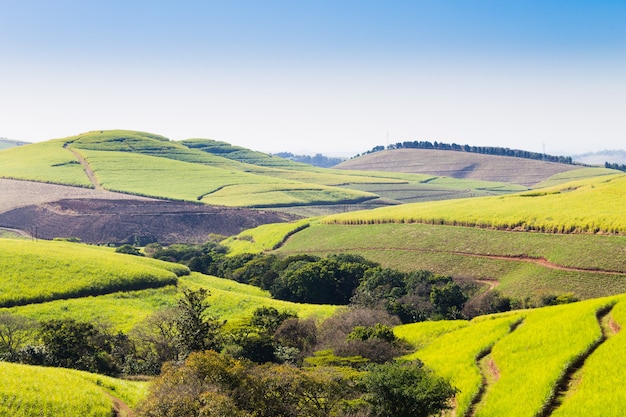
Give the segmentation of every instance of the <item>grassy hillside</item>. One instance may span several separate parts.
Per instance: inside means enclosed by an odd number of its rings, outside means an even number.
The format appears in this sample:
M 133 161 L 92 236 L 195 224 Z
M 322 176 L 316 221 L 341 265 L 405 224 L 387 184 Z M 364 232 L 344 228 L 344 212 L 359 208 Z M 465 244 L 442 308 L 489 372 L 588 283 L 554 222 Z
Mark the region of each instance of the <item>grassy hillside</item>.
M 609 233 L 622 234 L 626 233 L 626 207 L 623 203 L 626 193 L 626 174 L 616 174 L 569 182 L 555 186 L 506 196 L 411 204 L 373 210 L 347 213 L 326 217 L 322 221 L 329 224 L 416 223 L 445 224 L 512 230 L 551 232 L 560 233 Z
M 105 294 L 119 291 L 160 287 L 176 283 L 178 276 L 188 274 L 189 270 L 183 266 L 145 258 L 114 253 L 112 250 L 67 242 L 36 241 L 24 239 L 0 239 L 0 270 L 4 272 L 0 278 L 0 306 L 6 307 L 60 299 Z
M 626 365 L 622 355 L 608 356 L 620 347 L 624 348 L 624 339 L 621 334 L 604 328 L 599 317 L 606 317 L 616 323 L 623 324 L 626 297 L 621 296 L 552 307 L 476 318 L 470 322 L 461 322 L 451 327 L 447 322 L 410 324 L 397 327 L 395 333 L 411 341 L 418 348 L 408 359 L 420 359 L 439 374 L 448 378 L 458 390 L 456 416 L 522 416 L 551 415 L 620 416 L 626 404 L 626 399 L 619 389 L 607 385 Z M 580 384 L 561 385 L 573 377 L 576 366 L 582 367 L 579 372 Z M 609 375 L 606 382 L 602 380 L 604 374 Z
M 287 241 L 274 252 L 285 255 L 308 253 L 324 256 L 337 253 L 359 254 L 386 267 L 407 271 L 423 269 L 465 280 L 488 280 L 504 293 L 523 300 L 529 297 L 536 301 L 547 295 L 571 292 L 581 298 L 593 298 L 626 292 L 626 266 L 623 255 L 626 237 L 583 234 L 561 234 L 525 233 L 443 225 L 390 223 L 355 225 L 325 224 L 311 220 L 306 228 L 299 229 L 296 224 L 272 224 L 249 230 L 222 242 L 230 247 L 233 254 L 248 252 L 257 253 L 268 251 L 276 242 Z
M 110 131 L 96 131 L 21 147 L 0 152 L 0 177 L 98 188 L 154 197 L 236 206 L 257 207 L 291 207 L 314 206 L 319 211 L 329 212 L 343 210 L 349 205 L 372 203 L 379 205 L 399 204 L 407 202 L 504 194 L 528 189 L 518 185 L 496 182 L 443 178 L 438 176 L 401 173 L 352 171 L 319 168 L 216 141 L 198 138 L 176 143 L 161 136 L 142 132 L 114 130 Z
M 93 187 L 79 162 L 68 150 L 63 148 L 64 142 L 57 140 L 11 148 L 0 152 L 0 176 L 4 178 L 19 179 L 84 187 Z
M 34 416 L 47 417 L 109 417 L 113 415 L 125 416 L 114 411 L 116 407 L 115 402 L 121 402 L 133 408 L 147 393 L 147 384 L 143 382 L 131 382 L 69 369 L 39 367 L 0 362 L 0 415 L 16 417 L 30 417 Z

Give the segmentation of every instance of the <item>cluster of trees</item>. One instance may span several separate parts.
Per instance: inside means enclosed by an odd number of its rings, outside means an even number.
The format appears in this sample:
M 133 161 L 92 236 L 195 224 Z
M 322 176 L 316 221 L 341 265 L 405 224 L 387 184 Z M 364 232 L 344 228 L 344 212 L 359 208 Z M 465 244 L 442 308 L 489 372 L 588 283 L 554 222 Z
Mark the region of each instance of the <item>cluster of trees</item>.
M 257 286 L 268 291 L 277 299 L 304 303 L 350 305 L 384 310 L 399 317 L 405 323 L 434 319 L 456 319 L 482 314 L 510 310 L 510 300 L 499 296 L 497 300 L 490 299 L 481 305 L 472 304 L 466 309 L 465 305 L 477 288 L 469 283 L 461 285 L 448 277 L 435 274 L 429 271 L 402 272 L 393 269 L 385 268 L 358 255 L 346 254 L 335 254 L 324 258 L 305 254 L 282 258 L 272 254 L 245 254 L 226 257 L 227 249 L 216 243 L 208 243 L 202 246 L 174 245 L 166 249 L 158 249 L 151 254 L 155 258 L 187 264 L 191 270 L 230 279 Z
M 455 391 L 448 383 L 427 370 L 418 362 L 399 364 L 392 359 L 407 350 L 407 346 L 393 334 L 392 326 L 398 323 L 398 318 L 377 310 L 349 309 L 319 324 L 311 319 L 301 319 L 292 313 L 279 311 L 271 307 L 259 307 L 245 324 L 226 330 L 223 322 L 207 314 L 209 291 L 185 289 L 175 308 L 159 311 L 127 335 L 121 332 L 113 333 L 89 323 L 66 319 L 56 319 L 37 324 L 26 319 L 6 313 L 0 314 L 0 354 L 3 358 L 30 364 L 67 367 L 112 375 L 160 374 L 152 386 L 151 393 L 138 412 L 143 416 L 301 416 L 378 416 L 382 415 L 427 416 L 447 408 Z
M 406 141 L 388 145 L 386 148 L 383 146 L 376 146 L 363 154 L 375 153 L 387 149 L 423 149 L 446 150 L 473 153 L 492 155 L 515 157 L 568 164 L 573 164 L 572 158 L 565 156 L 555 156 L 547 154 L 507 148 L 496 147 L 461 145 L 454 143 L 450 144 L 436 141 L 432 142 L 428 141 Z
M 190 355 L 182 366 L 169 366 L 154 383 L 151 394 L 138 413 L 146 417 L 171 417 L 219 416 L 238 417 L 357 416 L 425 417 L 435 415 L 449 407 L 449 400 L 456 392 L 447 382 L 429 372 L 419 363 L 390 364 L 371 367 L 367 373 L 348 372 L 337 368 L 300 368 L 284 364 L 271 364 L 259 365 L 207 351 Z
M 622 164 L 616 163 L 605 162 L 605 168 L 613 169 L 622 171 L 626 172 L 626 164 Z
M 360 256 L 348 254 L 337 254 L 323 258 L 311 255 L 298 255 L 282 258 L 275 255 L 249 254 L 227 257 L 226 250 L 218 245 L 210 244 L 210 254 L 203 255 L 204 262 L 194 261 L 194 257 L 171 257 L 171 249 L 169 260 L 179 259 L 193 270 L 218 276 L 257 286 L 269 291 L 274 298 L 297 302 L 332 304 L 343 304 L 384 310 L 399 317 L 405 323 L 434 319 L 470 318 L 480 314 L 507 311 L 515 304 L 511 300 L 495 292 L 478 300 L 470 300 L 470 296 L 478 290 L 473 284 L 454 282 L 451 277 L 438 275 L 428 271 L 401 272 L 393 269 L 385 268 Z
M 281 152 L 272 155 L 298 162 L 305 163 L 311 165 L 325 168 L 329 168 L 339 164 L 345 160 L 341 158 L 329 157 L 325 156 L 319 153 L 313 156 L 307 155 L 295 155 L 289 152 Z

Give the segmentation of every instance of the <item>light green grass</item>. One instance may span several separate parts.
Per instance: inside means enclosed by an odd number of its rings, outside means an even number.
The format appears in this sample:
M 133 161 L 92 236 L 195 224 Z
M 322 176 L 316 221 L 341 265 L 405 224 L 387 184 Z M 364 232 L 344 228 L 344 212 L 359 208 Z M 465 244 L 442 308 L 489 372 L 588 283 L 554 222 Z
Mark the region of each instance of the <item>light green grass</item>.
M 309 226 L 311 219 L 306 219 L 288 223 L 281 223 L 262 225 L 255 228 L 246 230 L 238 235 L 228 238 L 220 243 L 229 248 L 229 256 L 247 253 L 260 253 L 277 248 L 289 236 L 295 232 Z
M 468 326 L 470 322 L 466 320 L 443 320 L 439 321 L 428 321 L 417 323 L 405 324 L 394 327 L 393 331 L 396 336 L 408 342 L 417 350 L 422 349 L 429 345 L 434 341 L 446 334 Z
M 620 325 L 621 329 L 615 336 L 611 337 L 596 349 L 585 362 L 580 377 L 580 383 L 572 388 L 573 392 L 568 394 L 560 407 L 555 410 L 553 417 L 622 417 L 626 408 L 626 391 L 622 389 L 624 380 L 624 365 L 623 360 L 626 349 L 626 333 L 623 328 L 626 324 L 626 297 L 621 297 L 610 313 L 615 321 Z
M 583 168 L 575 170 L 567 171 L 557 174 L 538 184 L 533 188 L 540 188 L 556 186 L 569 182 L 577 180 L 616 174 L 615 170 L 603 168 Z
M 466 326 L 462 327 L 457 330 L 445 333 L 415 353 L 406 357 L 411 360 L 420 359 L 427 366 L 435 371 L 438 375 L 448 379 L 453 386 L 458 389 L 456 396 L 457 407 L 456 411 L 458 416 L 464 416 L 469 411 L 472 401 L 477 395 L 482 385 L 482 376 L 477 365 L 477 358 L 489 351 L 496 342 L 510 332 L 512 325 L 523 318 L 524 312 L 516 312 L 485 318 L 478 318 L 472 321 Z M 422 322 L 409 326 L 419 332 Z
M 117 379 L 72 370 L 57 368 L 47 368 L 0 362 L 0 415 L 15 417 L 111 417 L 113 413 L 113 401 L 110 395 L 120 398 L 132 407 L 148 393 L 146 383 L 115 380 Z
M 558 382 L 569 365 L 573 362 L 602 336 L 596 317 L 597 311 L 613 302 L 609 299 L 597 299 L 563 306 L 548 307 L 528 312 L 525 321 L 516 331 L 505 337 L 493 347 L 492 356 L 499 371 L 500 377 L 487 391 L 483 399 L 476 409 L 476 417 L 502 416 L 519 417 L 534 416 L 547 406 Z
M 542 231 L 558 233 L 580 232 L 587 233 L 626 233 L 626 205 L 622 204 L 626 194 L 626 175 L 619 174 L 571 182 L 559 186 L 528 192 L 498 197 L 488 197 L 412 204 L 333 215 L 322 219 L 323 223 L 337 224 L 412 223 L 416 222 L 423 223 L 475 226 L 487 228 Z
M 80 321 L 91 321 L 110 325 L 115 330 L 127 332 L 158 310 L 174 307 L 181 296 L 180 290 L 172 285 L 163 288 L 126 292 L 121 292 L 100 296 L 54 301 L 10 308 L 6 311 L 41 321 L 53 318 L 71 318 Z M 297 313 L 299 317 L 323 320 L 333 314 L 338 307 L 326 305 L 301 304 L 272 299 L 269 293 L 256 287 L 238 283 L 234 281 L 195 273 L 179 278 L 179 286 L 185 288 L 205 288 L 211 292 L 207 301 L 210 306 L 208 312 L 219 319 L 226 320 L 229 325 L 235 325 L 249 318 L 257 307 L 272 306 L 280 310 L 286 310 Z
M 178 275 L 188 273 L 189 269 L 184 266 L 146 258 L 115 253 L 109 249 L 69 242 L 17 239 L 0 239 L 0 305 L 9 306 L 96 294 L 101 294 L 124 290 L 157 287 L 175 283 Z
M 67 149 L 62 148 L 65 142 L 61 140 L 53 140 L 45 142 L 17 147 L 0 152 L 0 177 L 7 178 L 62 184 L 85 187 L 93 187 L 76 157 Z

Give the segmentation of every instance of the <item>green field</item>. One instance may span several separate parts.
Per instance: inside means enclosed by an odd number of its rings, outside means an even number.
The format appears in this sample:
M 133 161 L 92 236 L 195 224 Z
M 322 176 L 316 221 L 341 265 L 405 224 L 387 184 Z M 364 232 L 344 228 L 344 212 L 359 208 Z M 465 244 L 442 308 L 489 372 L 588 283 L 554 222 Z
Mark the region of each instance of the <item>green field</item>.
M 508 194 L 528 188 L 504 183 L 447 178 L 439 176 L 384 172 L 352 171 L 320 168 L 207 139 L 193 139 L 177 142 L 158 135 L 143 132 L 112 130 L 89 132 L 66 138 L 47 141 L 0 152 L 0 177 L 89 187 L 100 186 L 107 190 L 168 199 L 202 202 L 208 204 L 253 207 L 324 207 L 325 213 L 341 211 L 347 206 L 374 202 L 378 205 L 401 204 L 405 202 Z M 92 184 L 85 172 L 86 168 L 94 172 L 97 183 Z M 86 167 L 82 166 L 79 156 L 85 160 Z
M 420 223 L 471 226 L 509 230 L 534 231 L 557 233 L 601 233 L 626 234 L 626 207 L 622 203 L 626 194 L 626 174 L 615 174 L 570 182 L 553 187 L 504 196 L 410 204 L 367 211 L 353 212 L 329 216 L 321 221 L 330 224 Z
M 119 254 L 108 249 L 67 242 L 35 241 L 24 239 L 0 239 L 0 268 L 3 272 L 0 281 L 0 306 L 21 305 L 66 298 L 72 298 L 110 293 L 119 291 L 159 287 L 176 283 L 177 277 L 189 273 L 187 267 L 146 258 Z
M 335 253 L 353 253 L 361 255 L 386 267 L 408 271 L 424 269 L 461 279 L 497 280 L 500 291 L 520 299 L 530 297 L 539 298 L 544 295 L 571 292 L 582 298 L 598 297 L 626 292 L 626 265 L 624 256 L 626 249 L 626 237 L 582 234 L 557 234 L 513 232 L 454 226 L 419 224 L 394 224 L 346 225 L 311 222 L 311 226 L 292 235 L 276 253 L 286 255 L 305 253 L 324 255 Z M 258 240 L 254 230 L 243 232 L 251 235 L 254 242 Z M 263 230 L 269 230 L 272 226 L 266 225 Z
M 147 394 L 147 384 L 143 382 L 130 382 L 68 369 L 38 367 L 0 362 L 0 415 L 16 417 L 112 417 L 114 408 L 113 396 L 132 408 Z
M 537 416 L 547 408 L 557 416 L 623 416 L 626 398 L 619 388 L 621 375 L 626 365 L 623 355 L 616 353 L 625 346 L 621 332 L 604 342 L 596 314 L 614 305 L 611 318 L 621 325 L 625 319 L 626 297 L 620 296 L 532 310 L 527 310 L 477 318 L 469 322 L 448 322 L 418 323 L 400 326 L 395 329 L 396 334 L 405 338 L 418 349 L 406 359 L 420 359 L 440 375 L 446 377 L 459 391 L 456 398 L 456 416 Z M 579 359 L 583 360 L 579 384 L 570 385 L 562 402 L 553 402 L 559 383 L 571 373 L 571 367 Z M 486 353 L 490 362 L 489 370 L 480 368 L 478 362 Z M 592 350 L 599 343 L 597 350 Z
M 80 164 L 69 150 L 63 147 L 64 142 L 59 140 L 54 140 L 45 142 L 12 148 L 0 152 L 0 177 L 15 179 L 20 179 L 84 187 L 91 187 L 92 185 Z

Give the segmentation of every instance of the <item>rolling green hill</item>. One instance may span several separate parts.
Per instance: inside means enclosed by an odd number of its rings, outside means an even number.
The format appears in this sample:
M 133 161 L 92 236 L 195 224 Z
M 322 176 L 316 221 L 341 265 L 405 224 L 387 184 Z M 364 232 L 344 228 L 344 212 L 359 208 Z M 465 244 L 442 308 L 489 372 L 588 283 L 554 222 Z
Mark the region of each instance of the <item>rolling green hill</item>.
M 75 417 L 79 416 L 94 417 L 127 416 L 120 404 L 134 408 L 147 393 L 148 384 L 144 382 L 132 382 L 74 370 L 57 368 L 48 368 L 0 362 L 0 415 L 18 417 L 44 416 L 49 417 Z
M 497 182 L 443 178 L 438 176 L 401 173 L 353 171 L 319 168 L 216 141 L 205 139 L 192 139 L 176 142 L 158 135 L 133 131 L 113 130 L 109 131 L 96 131 L 7 150 L 0 152 L 0 177 L 104 189 L 160 198 L 202 202 L 208 204 L 268 208 L 308 207 L 321 213 L 343 211 L 347 208 L 400 204 L 406 202 L 503 194 L 526 190 L 523 186 Z M 301 210 L 307 215 L 311 211 Z
M 110 249 L 65 242 L 19 239 L 0 239 L 0 268 L 3 272 L 0 281 L 0 306 L 7 307 L 54 300 L 104 294 L 126 290 L 154 288 L 175 284 L 178 276 L 189 274 L 189 270 L 184 266 L 141 257 L 131 257 L 115 253 Z
M 535 231 L 561 233 L 603 233 L 626 234 L 626 207 L 623 203 L 626 193 L 626 174 L 615 174 L 569 182 L 551 187 L 504 196 L 405 205 L 368 211 L 354 212 L 325 217 L 322 222 L 330 224 L 401 223 L 421 223 L 469 226 L 507 230 Z

